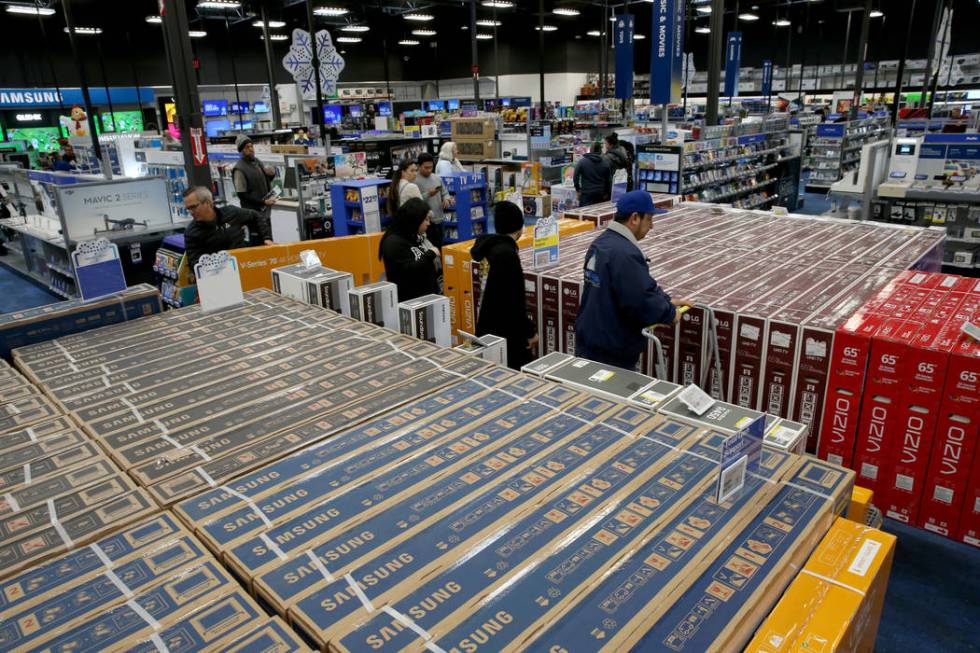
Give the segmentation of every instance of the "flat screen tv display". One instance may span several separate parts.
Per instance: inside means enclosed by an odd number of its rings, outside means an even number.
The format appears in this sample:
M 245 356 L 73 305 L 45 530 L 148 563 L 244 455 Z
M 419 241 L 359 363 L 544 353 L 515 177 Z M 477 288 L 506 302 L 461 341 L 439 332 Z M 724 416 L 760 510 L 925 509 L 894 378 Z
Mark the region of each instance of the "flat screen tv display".
M 51 152 L 56 151 L 60 149 L 58 141 L 61 137 L 61 133 L 59 127 L 29 127 L 25 128 L 7 128 L 7 141 L 17 141 L 22 140 L 26 142 L 29 147 L 33 147 L 36 151 Z
M 329 125 L 339 125 L 342 121 L 342 109 L 341 105 L 324 105 L 323 110 L 324 120 L 324 124 Z
M 260 101 L 256 101 L 253 106 L 253 113 L 269 113 L 270 109 L 267 103 Z
M 248 113 L 250 110 L 250 102 L 232 102 L 230 110 L 233 113 Z
M 203 115 L 207 117 L 217 117 L 226 116 L 228 112 L 228 102 L 224 100 L 203 100 Z
M 377 106 L 378 106 L 378 116 L 392 116 L 392 102 L 385 102 L 379 102 Z
M 448 99 L 447 102 L 447 109 L 450 111 L 459 110 L 460 106 L 460 99 Z
M 221 131 L 226 131 L 230 130 L 230 122 L 227 120 L 213 120 L 205 122 L 207 136 L 212 137 L 219 136 Z
M 128 133 L 138 133 L 143 131 L 143 117 L 141 111 L 117 111 L 110 114 L 108 112 L 101 114 L 102 126 L 104 132 Z

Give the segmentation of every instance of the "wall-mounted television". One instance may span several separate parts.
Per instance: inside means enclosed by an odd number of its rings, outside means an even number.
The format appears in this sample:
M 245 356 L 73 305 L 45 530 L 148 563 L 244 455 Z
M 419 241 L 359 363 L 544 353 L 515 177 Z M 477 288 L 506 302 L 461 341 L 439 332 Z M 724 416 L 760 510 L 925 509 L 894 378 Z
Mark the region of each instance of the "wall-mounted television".
M 110 113 L 102 113 L 101 116 L 103 131 L 107 132 L 128 133 L 138 133 L 143 131 L 143 116 L 141 111 L 118 111 Z
M 246 113 L 250 112 L 250 102 L 232 102 L 230 110 L 233 113 Z
M 378 108 L 378 116 L 392 116 L 392 103 L 389 101 L 385 101 L 383 102 L 379 102 L 377 106 Z
M 324 105 L 323 109 L 324 125 L 339 125 L 342 121 L 342 105 Z
M 447 109 L 450 111 L 459 110 L 460 106 L 460 99 L 448 99 L 447 102 Z
M 21 140 L 26 141 L 27 145 L 38 151 L 49 152 L 58 151 L 60 148 L 58 141 L 61 137 L 61 133 L 59 127 L 28 127 L 24 128 L 7 128 L 7 140 L 12 141 L 16 141 Z
M 441 100 L 430 100 L 426 102 L 426 109 L 430 111 L 444 111 L 446 108 L 445 101 Z
M 270 109 L 267 103 L 262 101 L 256 101 L 253 106 L 253 113 L 269 113 Z
M 207 117 L 215 117 L 226 116 L 228 112 L 228 102 L 225 100 L 203 100 L 203 115 Z
M 363 117 L 363 109 L 361 105 L 357 104 L 352 104 L 354 105 L 349 105 L 349 113 L 351 117 Z
M 205 125 L 207 136 L 212 137 L 219 136 L 221 131 L 226 131 L 230 130 L 230 121 L 223 119 L 217 120 L 207 121 Z

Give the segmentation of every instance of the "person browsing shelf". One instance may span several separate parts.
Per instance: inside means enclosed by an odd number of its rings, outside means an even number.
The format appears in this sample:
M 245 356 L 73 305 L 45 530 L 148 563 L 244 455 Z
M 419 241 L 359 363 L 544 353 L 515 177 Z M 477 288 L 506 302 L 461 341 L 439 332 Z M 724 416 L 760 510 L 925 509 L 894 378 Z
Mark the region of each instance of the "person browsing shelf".
M 443 235 L 442 224 L 444 220 L 444 209 L 449 208 L 449 202 L 450 196 L 442 179 L 434 173 L 435 159 L 430 153 L 421 153 L 418 159 L 418 174 L 414 183 L 419 189 L 423 198 L 427 203 L 431 211 L 430 225 L 427 232 L 428 239 L 437 247 L 441 248 L 443 244 Z
M 403 203 L 389 223 L 379 245 L 379 258 L 383 261 L 387 280 L 397 286 L 398 301 L 402 302 L 425 295 L 439 293 L 439 278 L 441 267 L 438 251 L 428 240 L 425 235 L 430 219 L 430 208 L 421 198 L 413 197 Z
M 408 200 L 414 198 L 423 199 L 419 187 L 414 183 L 418 173 L 418 166 L 412 159 L 402 159 L 392 174 L 387 203 L 388 215 L 395 216 L 400 207 Z
M 273 245 L 269 222 L 262 215 L 255 211 L 228 205 L 220 207 L 215 207 L 211 191 L 203 186 L 189 188 L 183 195 L 184 206 L 194 219 L 186 227 L 184 235 L 185 247 L 191 269 L 203 255 L 249 246 L 246 236 L 246 227 L 250 235 L 254 234 L 265 245 Z

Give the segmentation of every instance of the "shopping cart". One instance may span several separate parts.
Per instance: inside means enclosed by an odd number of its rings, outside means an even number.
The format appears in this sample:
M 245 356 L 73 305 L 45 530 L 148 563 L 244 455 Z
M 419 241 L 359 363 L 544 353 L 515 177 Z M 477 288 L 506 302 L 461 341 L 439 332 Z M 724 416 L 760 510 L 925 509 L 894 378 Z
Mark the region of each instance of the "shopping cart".
M 712 363 L 705 367 L 699 386 L 705 389 L 710 378 L 710 371 L 714 371 L 718 386 L 710 393 L 717 399 L 723 399 L 720 386 L 722 377 L 721 357 L 718 345 L 717 322 L 713 309 L 705 305 L 697 304 L 693 307 L 704 312 L 708 331 L 708 358 Z M 643 329 L 642 334 L 653 343 L 655 361 L 654 366 L 654 376 L 660 380 L 670 381 L 666 367 L 666 359 L 662 343 L 656 333 L 656 329 L 673 325 L 655 325 Z M 680 307 L 677 312 L 682 315 L 688 311 L 690 307 Z

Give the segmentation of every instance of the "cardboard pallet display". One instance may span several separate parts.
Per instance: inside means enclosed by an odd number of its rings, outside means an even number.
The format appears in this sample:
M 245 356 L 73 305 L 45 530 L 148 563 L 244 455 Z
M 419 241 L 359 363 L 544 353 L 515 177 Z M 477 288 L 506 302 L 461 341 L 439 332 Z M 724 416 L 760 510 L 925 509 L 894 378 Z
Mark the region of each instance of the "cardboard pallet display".
M 865 301 L 910 266 L 936 269 L 942 236 L 939 232 L 798 216 L 778 217 L 771 214 L 684 203 L 654 218 L 653 231 L 639 245 L 651 264 L 651 273 L 668 293 L 713 308 L 720 352 L 721 379 L 706 356 L 707 320 L 700 308 L 688 312 L 676 328 L 661 330 L 667 369 L 664 380 L 684 384 L 704 380 L 705 389 L 717 399 L 800 422 L 810 427 L 808 450 L 815 452 L 835 331 Z M 530 251 L 522 251 L 529 309 L 536 313 L 542 355 L 556 351 L 574 353 L 574 324 L 582 291 L 584 255 L 596 234 L 588 233 L 564 239 L 558 266 L 535 272 Z M 639 371 L 650 373 L 656 357 L 649 350 Z

